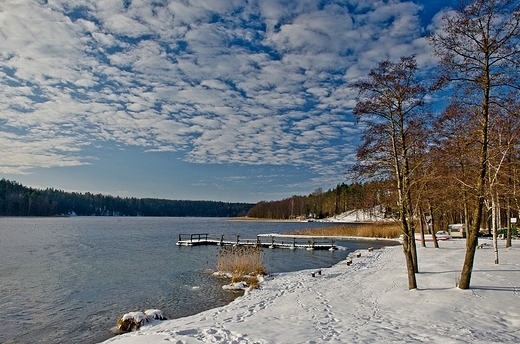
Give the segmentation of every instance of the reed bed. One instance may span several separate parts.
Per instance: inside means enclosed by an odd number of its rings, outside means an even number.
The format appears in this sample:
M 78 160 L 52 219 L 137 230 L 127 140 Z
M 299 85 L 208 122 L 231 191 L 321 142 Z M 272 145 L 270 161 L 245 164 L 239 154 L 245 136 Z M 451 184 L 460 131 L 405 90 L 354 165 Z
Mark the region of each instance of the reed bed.
M 265 268 L 263 264 L 263 251 L 261 247 L 253 246 L 224 246 L 220 251 L 217 262 L 217 268 L 219 273 L 223 274 L 230 275 L 233 283 L 243 281 L 247 283 L 250 288 L 257 288 L 259 281 L 257 276 L 265 274 Z
M 359 225 L 342 225 L 310 229 L 305 229 L 289 232 L 284 234 L 299 235 L 330 236 L 348 236 L 363 237 L 384 238 L 393 239 L 397 238 L 403 233 L 399 223 L 393 222 L 376 222 L 374 223 Z

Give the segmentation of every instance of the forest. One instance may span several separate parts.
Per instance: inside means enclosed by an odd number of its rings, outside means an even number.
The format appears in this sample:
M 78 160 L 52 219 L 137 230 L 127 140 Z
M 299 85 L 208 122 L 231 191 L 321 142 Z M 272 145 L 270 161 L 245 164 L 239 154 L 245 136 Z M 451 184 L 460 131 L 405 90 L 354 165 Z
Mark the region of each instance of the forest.
M 281 219 L 321 219 L 327 217 L 331 217 L 352 210 L 365 210 L 368 212 L 378 209 L 381 205 L 377 195 L 379 193 L 374 189 L 380 189 L 382 183 L 376 182 L 370 182 L 363 184 L 359 183 L 347 184 L 343 183 L 336 186 L 335 188 L 324 191 L 320 188 L 315 189 L 312 193 L 307 196 L 294 196 L 282 200 L 266 202 L 267 201 L 259 202 L 250 209 L 246 216 L 254 218 Z
M 517 225 L 520 207 L 520 2 L 513 0 L 461 0 L 457 9 L 444 11 L 439 23 L 441 29 L 425 36 L 437 64 L 428 68 L 417 55 L 402 56 L 398 59 L 387 57 L 379 62 L 368 74 L 351 81 L 350 87 L 357 95 L 353 114 L 362 131 L 361 142 L 356 152 L 357 162 L 346 171 L 350 179 L 360 183 L 364 180 L 363 205 L 377 205 L 400 224 L 410 290 L 417 287 L 415 273 L 419 272 L 415 236 L 418 228 L 424 228 L 425 220 L 433 231 L 444 229 L 447 221 L 463 223 L 467 242 L 463 267 L 457 286 L 462 289 L 469 289 L 479 234 L 486 226 L 492 232 L 495 263 L 499 263 L 497 238 L 498 228 L 505 227 L 507 232 L 506 247 L 512 246 L 512 227 Z M 276 203 L 256 205 L 249 213 L 262 209 L 267 217 L 294 216 L 294 210 L 309 212 L 314 216 L 330 215 L 349 202 L 337 197 L 339 188 L 324 193 L 318 192 L 310 195 L 305 203 L 296 197 Z M 431 235 L 434 245 L 438 247 L 435 235 Z M 286 211 L 270 209 L 276 205 Z
M 244 216 L 253 205 L 246 203 L 231 203 L 210 201 L 171 200 L 147 198 L 124 198 L 99 194 L 70 192 L 66 192 L 50 188 L 42 190 L 24 186 L 18 182 L 0 179 L 0 216 L 67 216 L 71 215 L 84 216 L 159 216 L 182 217 L 231 217 Z

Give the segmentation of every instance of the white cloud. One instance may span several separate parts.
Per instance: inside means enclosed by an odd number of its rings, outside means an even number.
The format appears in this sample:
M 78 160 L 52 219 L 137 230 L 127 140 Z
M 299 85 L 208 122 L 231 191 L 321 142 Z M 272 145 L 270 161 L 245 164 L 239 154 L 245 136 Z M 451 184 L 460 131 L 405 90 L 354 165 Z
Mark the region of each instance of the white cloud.
M 185 160 L 198 163 L 285 164 L 310 166 L 318 174 L 338 174 L 354 150 L 350 136 L 357 131 L 346 113 L 353 107 L 355 94 L 344 84 L 366 73 L 377 62 L 386 56 L 397 57 L 417 52 L 423 63 L 428 63 L 427 45 L 421 40 L 417 5 L 412 3 L 360 1 L 328 1 L 323 4 L 314 0 L 298 1 L 259 0 L 255 1 L 132 1 L 126 9 L 122 1 L 56 0 L 47 4 L 24 0 L 0 3 L 0 121 L 8 126 L 0 132 L 3 144 L 9 152 L 26 152 L 25 147 L 45 146 L 51 154 L 12 154 L 7 165 L 12 170 L 28 171 L 32 167 L 83 164 L 81 149 L 87 144 L 103 142 L 142 147 L 147 151 L 185 151 Z
M 27 135 L 18 135 L 0 130 L 0 160 L 2 163 L 0 166 L 0 173 L 11 174 L 28 174 L 36 166 L 45 168 L 75 166 L 88 164 L 92 157 L 84 156 L 79 154 L 80 150 L 73 138 L 62 137 L 58 138 L 41 138 L 30 133 Z

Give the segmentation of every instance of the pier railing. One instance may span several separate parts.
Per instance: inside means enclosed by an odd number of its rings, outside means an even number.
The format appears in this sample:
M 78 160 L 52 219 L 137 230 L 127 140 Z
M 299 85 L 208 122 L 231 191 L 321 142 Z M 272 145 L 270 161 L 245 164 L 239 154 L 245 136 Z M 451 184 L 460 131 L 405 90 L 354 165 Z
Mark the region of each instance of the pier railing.
M 337 248 L 334 243 L 334 239 L 323 237 L 294 236 L 271 234 L 262 234 L 255 237 L 257 238 L 242 238 L 238 235 L 226 238 L 221 234 L 197 233 L 193 234 L 179 234 L 177 244 L 179 246 L 215 245 L 248 245 L 272 248 L 287 248 L 294 249 L 298 248 L 313 249 L 328 249 L 332 250 Z

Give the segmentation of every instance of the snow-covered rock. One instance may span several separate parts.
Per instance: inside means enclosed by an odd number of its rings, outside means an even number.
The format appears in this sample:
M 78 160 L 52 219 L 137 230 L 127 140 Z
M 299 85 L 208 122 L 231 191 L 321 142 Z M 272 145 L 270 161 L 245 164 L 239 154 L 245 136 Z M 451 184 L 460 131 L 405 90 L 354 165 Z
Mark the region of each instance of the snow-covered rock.
M 150 309 L 143 312 L 139 311 L 135 312 L 130 312 L 123 315 L 118 319 L 116 326 L 118 332 L 128 332 L 137 330 L 146 323 L 151 322 L 155 320 L 167 320 L 167 317 L 163 314 L 161 310 L 155 309 Z
M 158 309 L 149 309 L 144 312 L 148 319 L 147 321 L 156 320 L 167 320 L 167 317 L 163 315 L 162 311 Z

